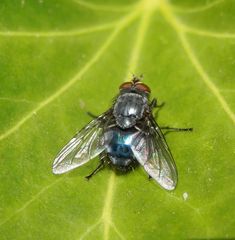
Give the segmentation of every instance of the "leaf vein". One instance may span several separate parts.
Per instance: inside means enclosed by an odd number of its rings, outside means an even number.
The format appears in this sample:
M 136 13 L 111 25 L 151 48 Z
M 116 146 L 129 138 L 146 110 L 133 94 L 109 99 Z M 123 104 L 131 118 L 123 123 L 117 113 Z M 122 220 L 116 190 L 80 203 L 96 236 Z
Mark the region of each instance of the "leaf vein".
M 36 32 L 16 31 L 0 31 L 0 36 L 7 37 L 34 37 L 38 38 L 47 37 L 65 37 L 82 35 L 100 31 L 102 31 L 110 29 L 116 25 L 118 24 L 115 22 L 111 22 L 113 23 L 106 23 L 95 26 L 85 28 L 81 29 L 66 31 L 61 31 L 41 32 Z
M 97 228 L 101 223 L 101 219 L 99 219 L 99 220 L 88 228 L 86 230 L 80 237 L 79 239 L 81 240 L 85 239 L 85 237 L 89 235 L 95 228 L 96 230 L 96 226 Z
M 184 31 L 192 34 L 199 35 L 207 37 L 220 38 L 235 38 L 235 33 L 231 33 L 227 32 L 223 33 L 224 32 L 219 33 L 221 32 L 216 32 L 205 30 L 198 29 L 186 26 L 181 24 L 181 28 L 185 30 Z
M 114 223 L 112 222 L 110 223 L 112 227 L 117 234 L 120 238 L 120 239 L 125 240 L 126 239 L 123 235 L 118 229 Z
M 111 12 L 109 11 L 116 12 L 121 12 L 130 11 L 133 7 L 134 9 L 134 7 L 130 5 L 131 6 L 110 6 L 98 4 L 96 4 L 89 2 L 81 0 L 74 0 L 74 2 L 82 6 L 92 10 L 102 11 L 106 11 Z
M 108 184 L 107 191 L 104 203 L 104 206 L 102 214 L 102 218 L 104 225 L 104 240 L 108 240 L 109 238 L 109 227 L 112 220 L 111 219 L 112 208 L 112 204 L 115 188 L 115 175 L 116 174 L 112 173 L 109 179 Z
M 63 177 L 61 178 L 60 178 L 54 181 L 48 185 L 42 188 L 38 193 L 34 195 L 18 209 L 11 215 L 1 222 L 0 221 L 0 226 L 4 225 L 6 223 L 14 217 L 19 214 L 23 211 L 34 202 L 42 195 L 48 190 L 60 182 L 65 178 Z
M 32 101 L 25 99 L 18 99 L 7 97 L 0 97 L 0 101 L 5 101 L 12 102 L 21 103 L 34 104 L 38 104 L 38 102 Z
M 104 43 L 93 56 L 81 69 L 81 70 L 65 84 L 55 92 L 47 98 L 38 104 L 38 106 L 36 107 L 17 122 L 14 126 L 10 128 L 2 134 L 0 136 L 0 141 L 8 137 L 12 134 L 16 132 L 22 125 L 30 119 L 38 112 L 43 109 L 52 102 L 59 97 L 74 85 L 100 58 L 102 55 L 110 45 L 116 38 L 116 37 L 122 29 L 128 25 L 130 21 L 131 21 L 135 18 L 138 13 L 137 11 L 128 15 L 120 21 L 120 22 L 112 32 L 108 38 Z
M 131 74 L 134 74 L 135 70 L 136 72 L 137 65 L 143 44 L 148 28 L 152 13 L 156 10 L 158 6 L 157 1 L 148 0 L 150 1 L 146 1 L 144 5 L 142 6 L 143 10 L 142 16 L 140 22 L 135 43 L 134 43 L 133 47 L 128 64 L 127 76 L 126 77 L 124 80 L 131 78 Z
M 175 12 L 186 13 L 186 14 L 189 13 L 196 13 L 208 10 L 214 7 L 215 6 L 220 4 L 224 2 L 226 0 L 216 0 L 212 2 L 205 5 L 206 6 L 202 6 L 196 7 L 191 9 L 178 7 L 174 6 L 172 7 Z
M 196 70 L 207 87 L 210 91 L 215 97 L 219 103 L 220 103 L 221 107 L 228 116 L 232 121 L 235 125 L 235 115 L 224 98 L 221 94 L 218 88 L 213 82 L 205 71 L 204 69 L 195 55 L 193 50 L 186 37 L 185 34 L 184 28 L 182 28 L 182 26 L 173 14 L 170 7 L 166 2 L 166 0 L 162 0 L 160 1 L 161 5 L 161 9 L 162 13 L 165 18 L 173 28 L 177 34 L 184 50 L 190 61 Z

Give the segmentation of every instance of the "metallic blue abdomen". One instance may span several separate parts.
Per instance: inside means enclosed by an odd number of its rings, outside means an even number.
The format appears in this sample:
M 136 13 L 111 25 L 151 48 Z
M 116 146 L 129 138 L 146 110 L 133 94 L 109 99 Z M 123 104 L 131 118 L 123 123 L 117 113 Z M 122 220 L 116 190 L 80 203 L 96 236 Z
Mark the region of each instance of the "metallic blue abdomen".
M 113 128 L 106 131 L 104 135 L 105 136 L 105 140 L 106 150 L 112 163 L 115 165 L 122 166 L 127 166 L 134 160 L 134 156 L 131 147 L 133 131 L 128 131 L 126 130 L 124 131 L 116 127 Z
M 129 144 L 126 144 L 125 141 L 128 137 L 128 134 L 127 136 L 123 136 L 119 134 L 121 133 L 114 132 L 113 135 L 113 137 L 110 143 L 110 155 L 112 155 L 121 158 L 131 158 L 132 156 L 132 151 Z

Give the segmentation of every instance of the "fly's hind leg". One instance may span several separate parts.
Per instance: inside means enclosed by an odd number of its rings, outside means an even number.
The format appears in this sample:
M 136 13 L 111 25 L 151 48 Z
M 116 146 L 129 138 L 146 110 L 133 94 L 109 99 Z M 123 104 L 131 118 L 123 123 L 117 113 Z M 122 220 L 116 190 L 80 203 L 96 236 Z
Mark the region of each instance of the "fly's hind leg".
M 106 161 L 105 157 L 106 159 L 106 154 L 102 154 L 101 156 L 100 154 L 100 162 L 99 164 L 94 171 L 90 174 L 84 177 L 87 179 L 88 180 L 94 175 L 102 169 L 104 168 Z

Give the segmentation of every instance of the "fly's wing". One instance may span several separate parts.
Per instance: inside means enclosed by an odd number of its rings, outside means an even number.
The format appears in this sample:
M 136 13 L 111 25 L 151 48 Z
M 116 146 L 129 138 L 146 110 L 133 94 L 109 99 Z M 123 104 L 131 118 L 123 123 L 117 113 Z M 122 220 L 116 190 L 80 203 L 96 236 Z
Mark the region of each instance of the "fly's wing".
M 101 153 L 105 148 L 103 141 L 103 131 L 104 125 L 110 120 L 109 112 L 107 112 L 92 121 L 74 136 L 70 141 L 59 153 L 55 159 L 53 165 L 53 174 L 61 174 L 69 171 L 84 164 Z
M 144 168 L 147 173 L 154 179 L 164 188 L 168 190 L 172 190 L 176 187 L 177 181 L 177 172 L 175 164 L 172 156 L 166 142 L 164 137 L 159 127 L 153 118 L 152 120 L 148 119 L 145 125 L 149 127 L 147 131 L 139 131 L 135 138 L 133 142 L 132 149 L 133 153 L 137 160 Z

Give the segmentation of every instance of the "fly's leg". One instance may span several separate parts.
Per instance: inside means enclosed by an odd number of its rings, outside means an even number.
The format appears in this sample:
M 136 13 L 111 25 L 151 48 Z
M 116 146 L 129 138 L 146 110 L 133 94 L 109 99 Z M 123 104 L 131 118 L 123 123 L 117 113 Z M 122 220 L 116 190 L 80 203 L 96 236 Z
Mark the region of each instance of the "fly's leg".
M 99 117 L 94 114 L 90 112 L 87 112 L 88 116 L 89 116 L 94 119 L 98 118 Z
M 84 177 L 88 180 L 94 175 L 101 170 L 104 166 L 104 161 L 101 160 L 100 164 L 99 164 L 95 170 L 90 174 Z
M 182 132 L 180 131 L 184 132 L 182 131 L 186 132 L 190 132 L 193 131 L 193 128 L 175 128 L 167 126 L 165 127 L 160 127 L 161 130 L 168 130 L 163 134 L 166 135 L 171 132 Z
M 103 168 L 105 165 L 105 159 L 106 155 L 102 155 L 100 159 L 100 162 L 96 169 L 90 174 L 84 177 L 88 180 L 94 175 L 102 169 L 103 169 Z
M 177 132 L 184 131 L 188 132 L 191 131 L 189 132 L 193 131 L 193 128 L 175 128 L 167 126 L 160 127 L 161 130 L 168 130 L 163 134 L 165 135 L 171 132 L 175 132 L 173 131 Z M 155 120 L 153 116 L 151 114 L 150 116 L 150 120 L 153 125 L 157 127 L 157 125 Z
M 167 126 L 165 127 L 159 127 L 163 130 L 176 131 L 193 131 L 193 128 L 175 128 Z
M 162 108 L 165 104 L 165 102 L 162 102 L 162 103 L 158 105 L 157 102 L 156 98 L 153 98 L 153 99 L 150 104 L 150 109 L 153 110 L 155 108 Z
M 157 117 L 159 112 L 165 104 L 165 102 L 162 102 L 162 103 L 158 105 L 157 102 L 158 101 L 154 98 L 151 102 L 149 106 L 151 111 L 155 108 L 158 108 L 156 112 L 154 114 L 154 118 L 156 118 Z
M 152 111 L 155 107 L 156 109 L 157 104 L 157 100 L 154 98 L 151 102 L 149 106 Z

